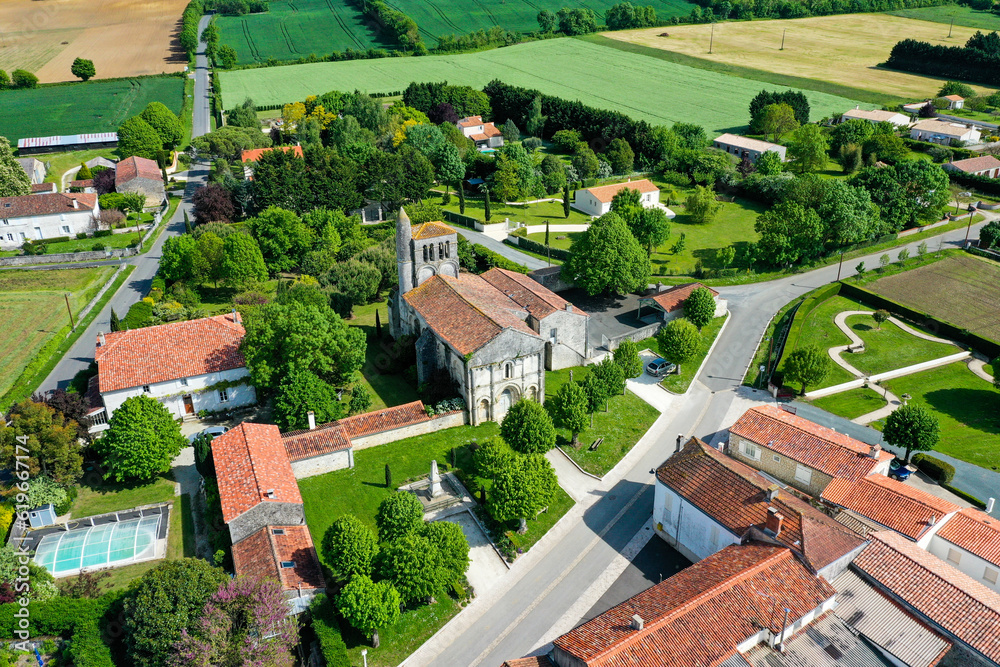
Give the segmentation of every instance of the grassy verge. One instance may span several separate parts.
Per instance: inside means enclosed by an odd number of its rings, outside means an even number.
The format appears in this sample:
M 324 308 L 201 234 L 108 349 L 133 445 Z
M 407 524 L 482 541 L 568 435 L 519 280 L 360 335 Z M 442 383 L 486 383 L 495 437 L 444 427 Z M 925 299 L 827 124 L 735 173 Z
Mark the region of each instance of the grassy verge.
M 139 506 L 171 501 L 175 499 L 174 492 L 175 482 L 168 474 L 164 474 L 145 484 L 121 484 L 101 480 L 94 484 L 81 483 L 78 490 L 78 496 L 72 507 L 72 516 L 77 519 L 89 516 L 130 509 Z
M 859 388 L 816 399 L 810 401 L 814 406 L 831 413 L 851 420 L 879 409 L 885 406 L 887 402 L 880 394 L 869 388 Z
M 928 408 L 938 419 L 940 427 L 940 439 L 936 450 L 967 462 L 1000 472 L 1000 424 L 996 417 L 997 393 L 990 383 L 972 373 L 964 363 L 957 362 L 940 367 L 888 381 L 884 384 L 897 396 L 907 393 L 911 395 L 911 402 Z
M 781 336 L 790 327 L 794 316 L 792 309 L 803 300 L 813 293 L 810 292 L 789 302 L 776 313 L 767 327 L 755 353 L 752 361 L 743 380 L 744 385 L 761 388 L 766 376 L 776 368 L 778 360 L 777 337 Z M 761 366 L 765 367 L 764 374 L 759 370 Z
M 680 373 L 666 376 L 659 384 L 669 391 L 676 394 L 683 394 L 689 387 L 713 343 L 718 335 L 728 315 L 715 318 L 702 329 L 701 344 L 697 354 L 688 362 L 681 365 Z M 654 337 L 639 342 L 640 349 L 646 347 L 659 355 L 661 354 L 658 343 Z
M 611 398 L 608 411 L 598 411 L 593 416 L 593 425 L 579 435 L 580 447 L 575 449 L 571 443 L 571 434 L 567 429 L 557 428 L 557 445 L 582 468 L 593 475 L 602 476 L 611 470 L 636 444 L 659 416 L 660 412 L 627 390 L 625 394 Z M 572 370 L 574 381 L 582 382 L 590 372 L 592 366 L 546 372 L 546 400 L 551 400 L 561 386 L 568 381 Z M 596 451 L 589 451 L 588 446 L 598 438 L 605 439 Z
M 178 117 L 181 123 L 182 129 L 182 139 L 178 148 L 184 148 L 190 145 L 193 131 L 193 107 L 194 79 L 185 77 L 184 83 L 182 107 Z
M 182 199 L 183 191 L 177 196 L 168 195 L 168 209 L 161 219 L 161 223 L 156 228 L 150 237 L 145 241 L 144 245 L 140 250 L 140 255 L 150 249 L 159 237 L 169 225 L 171 219 L 175 213 Z
M 40 350 L 11 387 L 0 400 L 0 411 L 5 411 L 12 405 L 30 396 L 86 330 L 136 267 L 129 265 L 118 276 L 112 285 L 85 318 L 77 324 L 76 331 L 71 333 L 68 325 L 62 329 Z
M 891 322 L 882 323 L 881 328 L 877 328 L 872 317 L 868 315 L 854 315 L 847 318 L 845 324 L 865 342 L 865 352 L 858 354 L 842 352 L 841 357 L 867 375 L 871 375 L 950 355 L 961 350 L 951 345 L 925 340 L 912 335 Z

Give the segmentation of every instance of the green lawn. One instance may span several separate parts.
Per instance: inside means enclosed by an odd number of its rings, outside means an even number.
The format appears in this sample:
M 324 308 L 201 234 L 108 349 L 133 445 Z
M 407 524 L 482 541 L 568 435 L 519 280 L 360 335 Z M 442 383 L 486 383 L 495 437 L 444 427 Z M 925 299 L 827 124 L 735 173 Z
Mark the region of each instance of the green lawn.
M 565 217 L 560 194 L 555 202 L 545 202 L 522 205 L 499 204 L 491 201 L 491 223 L 503 222 L 507 217 L 513 222 L 522 222 L 530 226 L 548 224 L 552 226 L 564 224 L 587 224 L 591 222 L 591 216 L 571 208 L 569 218 Z M 484 221 L 484 205 L 482 201 L 466 199 L 466 214 Z M 444 208 L 454 213 L 459 214 L 457 196 L 453 195 L 451 203 Z
M 737 246 L 737 256 L 741 256 L 746 245 L 757 240 L 759 236 L 754 228 L 757 216 L 766 209 L 762 204 L 738 198 L 733 202 L 724 202 L 720 211 L 712 221 L 706 224 L 695 224 L 682 206 L 674 202 L 671 207 L 678 215 L 671 222 L 671 234 L 669 240 L 654 251 L 651 261 L 653 278 L 676 276 L 691 276 L 700 261 L 705 269 L 719 269 L 724 267 L 716 260 L 716 251 L 731 246 Z M 684 249 L 676 253 L 672 250 L 683 234 L 685 238 Z M 681 191 L 682 199 L 688 191 Z
M 1000 471 L 1000 422 L 997 409 L 1000 398 L 990 383 L 972 373 L 964 363 L 958 362 L 915 374 L 891 380 L 886 383 L 890 391 L 899 396 L 906 392 L 911 395 L 913 403 L 929 408 L 939 420 L 941 437 L 935 450 L 976 465 Z
M 100 482 L 96 484 L 81 483 L 78 490 L 78 496 L 72 507 L 71 513 L 74 518 L 79 518 L 135 508 L 138 506 L 170 501 L 175 499 L 174 492 L 175 481 L 167 475 L 162 475 L 149 483 L 128 485 L 110 482 Z
M 869 388 L 857 388 L 825 397 L 814 399 L 810 401 L 814 406 L 834 414 L 851 420 L 879 409 L 885 406 L 887 402 L 879 393 Z
M 62 176 L 64 172 L 96 157 L 102 157 L 112 160 L 116 159 L 116 149 L 101 149 L 85 150 L 36 156 L 46 164 L 47 170 L 45 182 L 57 183 L 61 190 Z
M 349 324 L 360 328 L 366 333 L 367 339 L 366 360 L 361 372 L 361 384 L 367 388 L 373 400 L 371 411 L 412 402 L 420 398 L 416 389 L 403 374 L 404 369 L 396 361 L 393 351 L 393 342 L 389 334 L 388 311 L 384 301 L 355 307 Z M 382 340 L 376 339 L 375 314 L 378 310 L 382 331 Z
M 797 341 L 787 341 L 783 358 L 796 349 L 815 345 L 824 350 L 836 346 L 849 344 L 850 340 L 834 323 L 834 317 L 843 310 L 861 310 L 867 308 L 858 302 L 839 295 L 820 303 L 806 318 Z M 829 372 L 823 381 L 817 385 L 808 387 L 808 389 L 816 389 L 835 385 L 855 379 L 853 375 L 831 361 Z M 798 390 L 802 387 L 794 387 Z
M 593 427 L 589 427 L 579 435 L 580 448 L 574 448 L 571 444 L 571 434 L 567 429 L 557 428 L 557 443 L 581 468 L 594 475 L 603 476 L 613 468 L 632 448 L 660 415 L 658 411 L 631 392 L 627 391 L 624 396 L 616 396 L 611 399 L 608 413 L 600 410 L 594 414 Z M 546 372 L 546 400 L 551 400 L 561 386 L 567 382 L 572 370 L 574 382 L 582 382 L 592 370 L 592 366 Z M 603 437 L 604 441 L 596 451 L 590 452 L 587 447 L 599 437 Z
M 341 623 L 341 628 L 347 628 L 343 635 L 351 660 L 350 665 L 363 665 L 362 650 L 367 648 L 367 666 L 372 667 L 396 667 L 461 610 L 460 604 L 449 596 L 443 596 L 435 604 L 421 606 L 403 613 L 396 625 L 379 631 L 380 645 L 378 649 L 372 649 L 368 639 L 348 626 L 347 622 Z
M 866 348 L 864 353 L 840 353 L 843 359 L 866 374 L 871 375 L 935 359 L 959 352 L 959 348 L 947 344 L 924 340 L 906 332 L 891 322 L 884 322 L 879 330 L 870 315 L 855 315 L 847 318 L 846 323 L 865 343 Z
M 970 7 L 951 4 L 937 6 L 898 10 L 887 13 L 897 16 L 940 23 L 949 24 L 953 21 L 955 25 L 976 28 L 991 31 L 1000 30 L 1000 17 L 988 11 L 975 10 Z
M 711 346 L 721 330 L 723 324 L 726 320 L 726 316 L 714 318 L 714 319 L 702 329 L 702 338 L 701 345 L 697 354 L 691 361 L 681 365 L 680 373 L 667 376 L 661 381 L 660 385 L 673 393 L 682 394 L 687 391 Z M 657 354 L 661 354 L 657 340 L 653 337 L 639 342 L 640 349 L 648 348 Z

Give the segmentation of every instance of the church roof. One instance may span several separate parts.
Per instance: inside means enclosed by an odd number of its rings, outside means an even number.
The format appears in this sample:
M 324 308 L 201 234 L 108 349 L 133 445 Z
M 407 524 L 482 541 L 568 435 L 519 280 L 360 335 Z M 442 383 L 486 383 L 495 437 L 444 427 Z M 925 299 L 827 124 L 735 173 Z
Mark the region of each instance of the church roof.
M 414 240 L 432 238 L 440 236 L 456 234 L 455 230 L 449 226 L 439 221 L 433 221 L 411 226 L 411 235 Z
M 568 310 L 583 316 L 588 316 L 586 312 L 574 308 L 566 300 L 526 275 L 499 268 L 493 268 L 482 274 L 482 278 L 502 292 L 534 316 L 538 318 L 543 318 L 557 311 Z
M 459 354 L 468 355 L 478 350 L 509 328 L 534 337 L 539 337 L 525 322 L 526 313 L 524 308 L 481 276 L 461 272 L 458 278 L 440 275 L 434 276 L 407 293 L 403 297 L 412 308 L 421 315 L 436 335 L 456 349 Z

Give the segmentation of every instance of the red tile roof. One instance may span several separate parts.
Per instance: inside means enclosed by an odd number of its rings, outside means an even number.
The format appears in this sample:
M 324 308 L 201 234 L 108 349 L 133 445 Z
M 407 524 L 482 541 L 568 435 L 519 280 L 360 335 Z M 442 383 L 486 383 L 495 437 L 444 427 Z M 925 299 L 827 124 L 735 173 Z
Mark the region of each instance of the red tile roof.
M 346 449 L 352 446 L 351 438 L 364 436 L 396 429 L 431 420 L 425 410 L 422 402 L 418 400 L 407 404 L 357 415 L 318 426 L 312 430 L 305 429 L 282 434 L 282 438 L 291 460 L 295 461 Z
M 952 101 L 964 101 L 965 98 L 962 97 L 958 95 L 948 95 L 943 98 Z
M 946 522 L 940 529 L 936 535 L 1000 567 L 1000 521 L 975 508 L 964 508 Z
M 786 548 L 754 543 L 741 546 L 732 545 L 637 595 L 555 640 L 555 649 L 567 652 L 588 667 L 714 666 L 735 653 L 738 645 L 765 628 L 776 634 L 782 630 L 783 614 L 774 614 L 775 607 L 789 609 L 789 624 L 814 610 L 835 595 L 835 590 L 822 578 L 812 575 Z M 633 630 L 629 623 L 634 614 L 640 616 L 644 623 L 644 630 Z
M 96 193 L 43 193 L 9 197 L 0 197 L 0 219 L 7 219 L 86 212 L 92 212 L 97 206 L 98 201 Z
M 490 122 L 484 124 L 484 133 L 488 139 L 490 138 L 502 135 L 502 131 L 496 127 L 494 123 Z
M 888 451 L 879 451 L 877 459 L 869 456 L 870 447 L 862 442 L 792 414 L 777 406 L 765 405 L 748 410 L 729 428 L 729 432 L 835 478 L 860 479 L 869 476 L 878 464 L 894 457 Z
M 307 527 L 303 525 L 286 526 L 266 526 L 232 546 L 232 552 L 235 574 L 243 576 L 277 580 L 285 591 L 317 589 L 326 588 L 315 547 Z M 294 562 L 294 567 L 282 567 L 283 562 Z M 278 530 L 283 534 L 274 534 Z
M 452 235 L 457 234 L 455 230 L 449 226 L 439 221 L 433 221 L 411 226 L 411 239 L 424 239 L 447 235 Z
M 509 660 L 505 661 L 500 667 L 557 667 L 549 660 L 548 656 L 535 656 Z
M 651 297 L 646 297 L 653 300 L 664 312 L 669 313 L 683 307 L 684 303 L 690 296 L 693 291 L 698 288 L 704 288 L 709 289 L 713 296 L 717 297 L 719 292 L 698 282 L 695 282 L 673 287 L 663 292 Z
M 569 302 L 526 275 L 498 268 L 493 268 L 482 274 L 482 278 L 492 285 L 537 318 L 543 318 L 557 311 L 565 310 Z M 587 316 L 584 311 L 574 308 L 572 312 Z
M 775 539 L 802 555 L 814 569 L 821 569 L 864 544 L 864 540 L 822 512 L 785 490 L 780 490 L 773 501 L 767 501 L 767 492 L 776 486 L 750 467 L 705 444 L 693 437 L 679 453 L 673 455 L 657 469 L 656 478 L 740 538 L 746 537 L 752 527 L 763 531 L 770 506 L 776 508 L 783 517 L 782 529 Z
M 593 195 L 597 200 L 603 203 L 607 203 L 611 202 L 617 193 L 626 188 L 630 189 L 637 190 L 641 193 L 658 192 L 660 189 L 647 179 L 636 180 L 636 181 L 588 188 L 586 191 Z
M 116 185 L 127 183 L 136 178 L 145 178 L 162 182 L 162 174 L 160 169 L 155 161 L 141 157 L 133 156 L 120 161 L 116 166 L 115 173 L 115 179 Z
M 460 127 L 470 127 L 474 126 L 483 125 L 482 116 L 472 116 L 470 117 L 466 117 L 458 120 L 456 124 Z
M 441 338 L 450 344 L 462 355 L 474 353 L 507 329 L 513 329 L 537 338 L 537 334 L 529 328 L 517 313 L 523 312 L 523 308 L 480 276 L 462 272 L 457 278 L 436 275 L 404 295 L 404 299 L 425 319 L 429 327 Z
M 946 515 L 960 511 L 958 506 L 911 486 L 882 475 L 875 474 L 863 479 L 833 479 L 820 495 L 822 499 L 858 513 L 884 526 L 916 540 Z
M 241 155 L 241 162 L 257 162 L 263 154 L 275 150 L 280 150 L 284 152 L 292 151 L 297 157 L 304 157 L 303 148 L 299 145 L 294 146 L 274 147 L 244 150 Z
M 41 183 L 37 184 L 31 184 L 31 194 L 52 193 L 57 192 L 57 188 L 55 183 Z M 79 183 L 79 181 L 71 181 L 70 184 L 72 187 L 74 183 Z
M 274 425 L 244 422 L 226 433 L 213 439 L 212 450 L 217 476 L 224 521 L 228 523 L 245 512 L 263 502 L 303 503 L 278 427 Z
M 991 155 L 987 155 L 949 162 L 946 166 L 967 173 L 975 173 L 1000 168 L 1000 160 Z
M 94 186 L 93 179 L 84 179 L 82 180 L 73 180 L 69 182 L 70 187 L 77 187 L 81 188 L 92 187 Z M 52 184 L 54 188 L 54 184 Z
M 872 542 L 851 564 L 900 599 L 908 606 L 994 661 L 1000 660 L 1000 595 L 895 532 L 879 531 L 870 535 Z
M 233 322 L 233 314 L 229 314 L 105 334 L 105 344 L 98 343 L 95 354 L 101 393 L 245 367 L 245 360 L 239 348 L 246 331 L 239 321 Z

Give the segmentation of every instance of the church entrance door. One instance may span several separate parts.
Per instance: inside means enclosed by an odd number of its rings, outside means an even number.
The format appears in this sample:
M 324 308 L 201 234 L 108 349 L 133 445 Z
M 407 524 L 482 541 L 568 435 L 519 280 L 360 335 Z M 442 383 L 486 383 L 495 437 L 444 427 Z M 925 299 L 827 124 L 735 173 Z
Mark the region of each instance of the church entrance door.
M 508 388 L 503 391 L 500 396 L 496 406 L 496 421 L 500 422 L 506 414 L 515 401 L 514 392 Z

